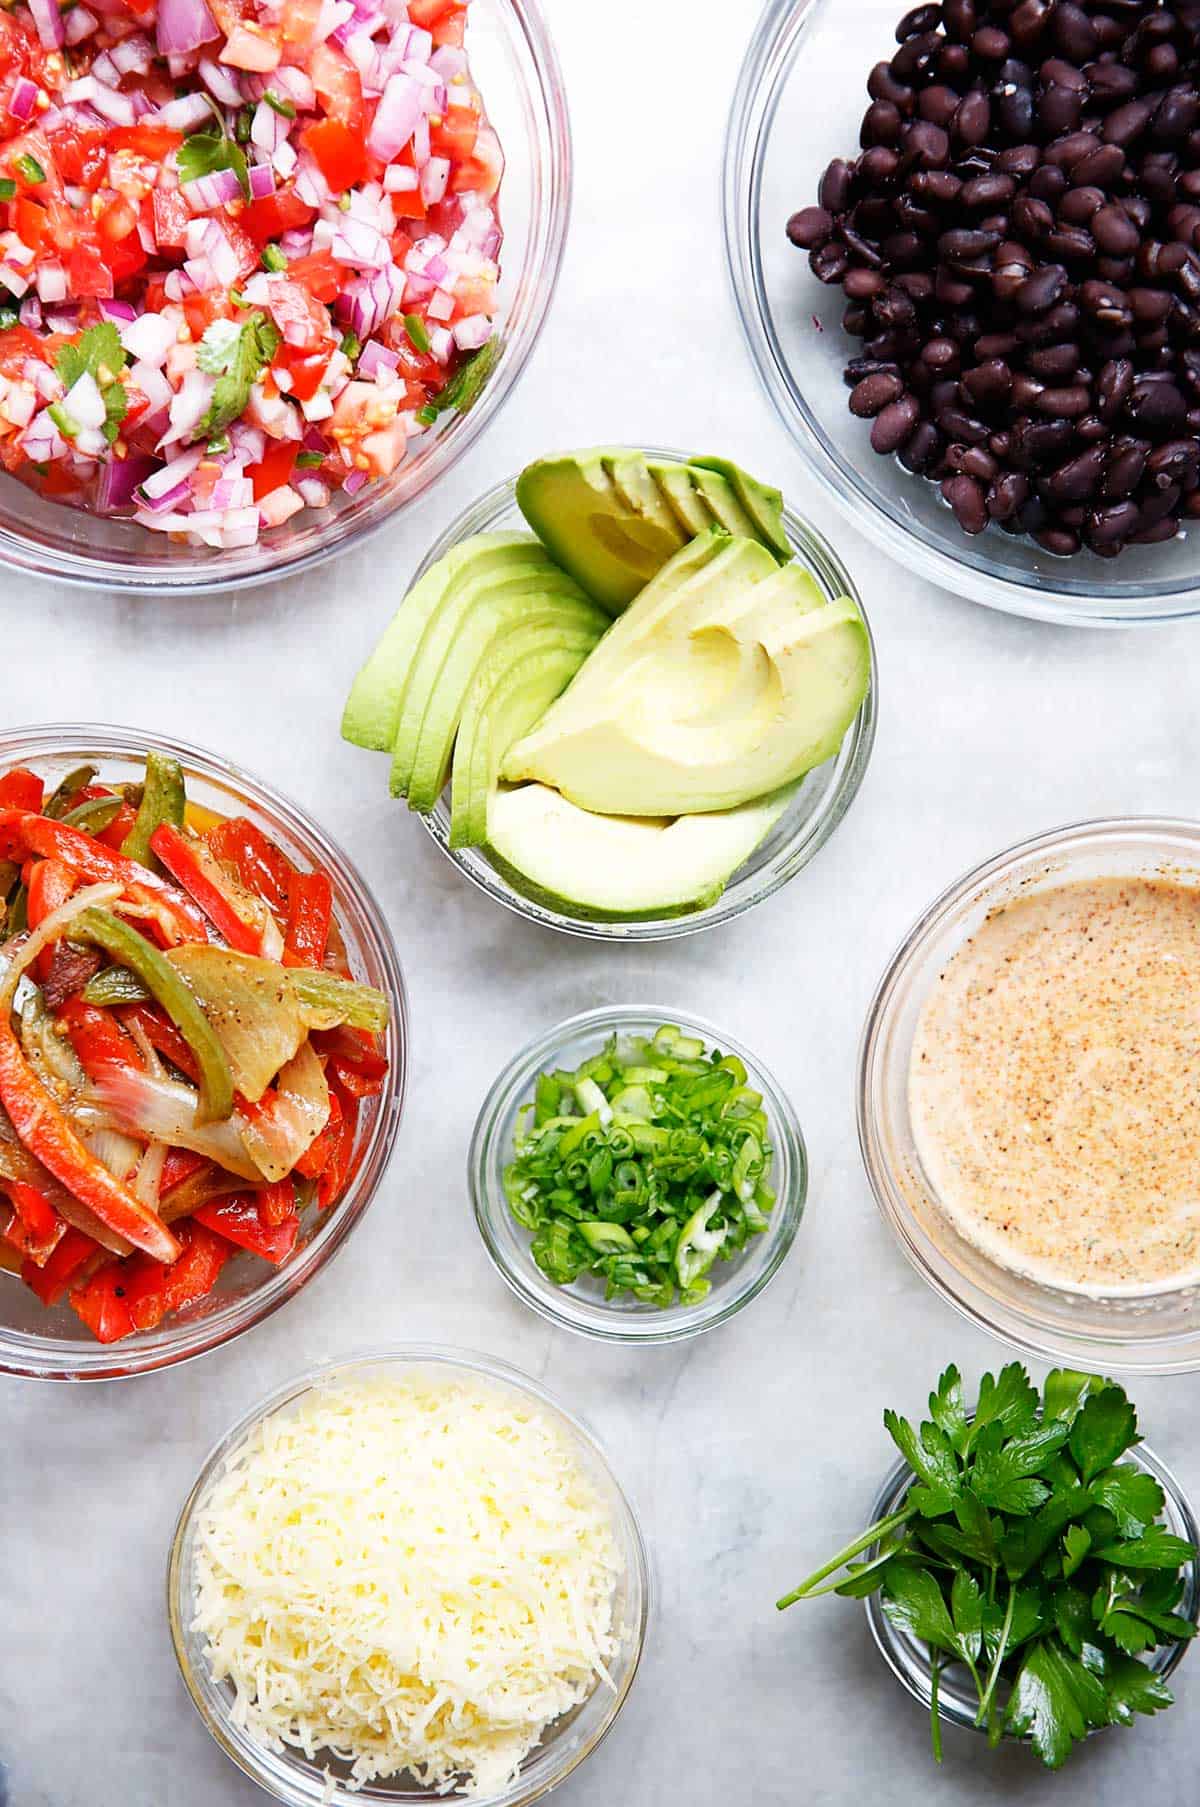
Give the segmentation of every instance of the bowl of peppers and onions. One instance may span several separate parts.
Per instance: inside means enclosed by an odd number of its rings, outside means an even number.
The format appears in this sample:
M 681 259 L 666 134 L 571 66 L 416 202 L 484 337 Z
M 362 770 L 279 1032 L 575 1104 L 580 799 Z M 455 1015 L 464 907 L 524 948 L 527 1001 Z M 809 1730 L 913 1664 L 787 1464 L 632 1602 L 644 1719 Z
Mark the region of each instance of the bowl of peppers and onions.
M 0 743 L 0 1368 L 49 1376 L 138 1371 L 196 1353 L 234 1335 L 293 1293 L 341 1241 L 371 1197 L 399 1122 L 404 1076 L 404 988 L 387 932 L 352 866 L 288 804 L 208 756 L 118 731 L 86 732 L 73 748 L 47 729 Z
M 680 1340 L 726 1320 L 763 1290 L 790 1249 L 806 1201 L 807 1165 L 803 1138 L 791 1102 L 773 1075 L 741 1044 L 704 1022 L 667 1011 L 619 1005 L 586 1012 L 559 1025 L 521 1050 L 497 1078 L 478 1116 L 469 1157 L 469 1179 L 477 1222 L 491 1257 L 511 1289 L 541 1314 L 574 1330 L 608 1340 L 662 1343 Z

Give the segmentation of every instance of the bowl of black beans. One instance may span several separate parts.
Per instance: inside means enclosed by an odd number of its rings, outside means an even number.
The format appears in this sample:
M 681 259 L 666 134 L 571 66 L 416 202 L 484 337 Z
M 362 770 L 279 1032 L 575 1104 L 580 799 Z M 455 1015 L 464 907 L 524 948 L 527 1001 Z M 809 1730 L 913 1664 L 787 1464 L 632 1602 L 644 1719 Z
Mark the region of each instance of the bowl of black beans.
M 901 13 L 896 0 L 769 0 L 746 56 L 731 116 L 725 171 L 725 234 L 735 294 L 755 365 L 797 448 L 852 521 L 911 569 L 958 594 L 1014 613 L 1094 626 L 1178 617 L 1200 611 L 1200 0 L 943 0 Z

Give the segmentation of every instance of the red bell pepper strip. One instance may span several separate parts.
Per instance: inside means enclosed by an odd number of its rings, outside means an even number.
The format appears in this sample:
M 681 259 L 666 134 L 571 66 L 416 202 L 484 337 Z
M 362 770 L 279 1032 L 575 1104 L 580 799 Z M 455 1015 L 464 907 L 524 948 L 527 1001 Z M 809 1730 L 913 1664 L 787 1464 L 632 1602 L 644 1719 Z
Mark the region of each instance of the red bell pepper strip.
M 123 802 L 112 822 L 95 837 L 118 853 L 136 822 L 136 811 L 130 804 Z
M 48 1199 L 34 1185 L 18 1180 L 5 1180 L 0 1187 L 8 1197 L 18 1216 L 36 1242 L 40 1244 L 52 1243 L 63 1222 Z
M 336 1079 L 342 1089 L 356 1099 L 377 1095 L 381 1092 L 388 1070 L 387 1059 L 379 1050 L 374 1036 L 370 1032 L 343 1025 L 333 1030 L 314 1033 L 311 1038 L 315 1049 L 326 1062 L 328 1074 Z
M 40 812 L 43 803 L 44 789 L 43 781 L 27 768 L 15 767 L 0 778 L 0 808 Z
M 62 862 L 90 882 L 120 882 L 130 899 L 155 904 L 170 923 L 176 942 L 208 940 L 206 919 L 192 901 L 146 868 L 112 851 L 98 840 L 61 822 L 27 812 L 0 809 L 0 857 L 13 857 L 5 851 L 12 848 Z
M 20 1140 L 42 1165 L 108 1228 L 162 1263 L 173 1261 L 180 1250 L 177 1240 L 155 1215 L 89 1151 L 27 1061 L 5 1012 L 0 1013 L 0 1099 Z
M 70 1305 L 100 1343 L 111 1343 L 131 1334 L 135 1328 L 127 1296 L 125 1264 L 108 1263 L 70 1293 Z
M 119 1007 L 117 1014 L 123 1024 L 137 1026 L 156 1050 L 172 1063 L 183 1076 L 197 1085 L 200 1081 L 200 1068 L 191 1046 L 170 1021 L 153 1006 L 146 1004 L 132 1004 Z
M 296 1163 L 295 1171 L 304 1177 L 317 1179 L 316 1202 L 321 1209 L 327 1209 L 340 1197 L 346 1181 L 357 1125 L 357 1103 L 342 1093 L 334 1077 L 327 1074 L 329 1085 L 330 1116 L 320 1135 Z
M 107 1010 L 87 1004 L 79 995 L 67 999 L 57 1014 L 57 1022 L 64 1027 L 74 1050 L 88 1077 L 94 1081 L 101 1080 L 114 1069 L 144 1071 L 144 1065 L 136 1044 Z
M 244 888 L 261 899 L 282 922 L 286 918 L 288 907 L 288 880 L 293 869 L 283 853 L 246 817 L 232 817 L 222 821 L 208 832 L 206 839 L 209 848 L 220 861 L 232 867 Z
M 282 1223 L 294 1213 L 296 1208 L 295 1184 L 289 1176 L 259 1189 L 253 1195 L 263 1211 L 265 1222 L 273 1226 Z
M 293 1206 L 290 1215 L 277 1222 L 270 1221 L 260 1195 L 243 1192 L 205 1204 L 194 1213 L 192 1221 L 198 1222 L 233 1244 L 251 1251 L 276 1266 L 280 1265 L 294 1250 L 300 1227 L 299 1217 Z
M 199 844 L 189 841 L 179 829 L 169 824 L 162 824 L 151 837 L 150 844 L 152 851 L 203 912 L 226 944 L 240 952 L 259 954 L 262 948 L 262 929 L 244 920 L 207 865 Z
M 84 1266 L 96 1255 L 104 1253 L 99 1244 L 79 1230 L 72 1227 L 67 1229 L 47 1261 L 40 1266 L 28 1259 L 22 1266 L 21 1277 L 45 1306 L 53 1306 L 61 1300 Z
M 302 873 L 295 871 L 289 875 L 288 896 L 288 915 L 284 938 L 283 965 L 319 968 L 323 965 L 329 932 L 332 910 L 332 886 L 328 876 L 319 872 Z
M 182 1309 L 208 1295 L 232 1252 L 229 1243 L 193 1218 L 179 1225 L 181 1252 L 177 1260 L 166 1269 L 136 1256 L 128 1262 L 125 1292 L 134 1329 L 145 1330 L 155 1328 L 168 1313 Z
M 27 924 L 30 929 L 36 928 L 46 917 L 68 900 L 78 885 L 78 876 L 71 868 L 54 859 L 42 859 L 29 862 L 29 875 L 27 879 Z M 54 960 L 56 949 L 52 946 L 43 949 L 34 962 L 34 971 L 39 980 L 44 980 L 49 974 Z
M 194 1173 L 210 1165 L 205 1157 L 188 1150 L 173 1147 L 169 1149 L 165 1159 L 159 1187 L 160 1199 Z

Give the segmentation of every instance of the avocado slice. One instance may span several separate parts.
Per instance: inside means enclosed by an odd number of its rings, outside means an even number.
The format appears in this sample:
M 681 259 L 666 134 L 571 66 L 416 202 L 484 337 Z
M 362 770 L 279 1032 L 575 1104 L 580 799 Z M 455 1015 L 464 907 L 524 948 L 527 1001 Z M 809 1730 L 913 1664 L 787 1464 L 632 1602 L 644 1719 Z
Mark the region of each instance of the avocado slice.
M 870 676 L 870 642 L 861 614 L 848 597 L 813 609 L 812 586 L 797 567 L 787 565 L 750 591 L 721 592 L 705 607 L 703 578 L 666 608 L 621 660 L 610 658 L 593 690 L 575 684 L 552 706 L 536 729 L 510 749 L 501 769 L 504 778 L 551 784 L 583 809 L 616 815 L 724 811 L 777 790 L 827 759 L 837 750 L 864 697 Z
M 788 563 L 794 555 L 783 522 L 783 495 L 777 488 L 762 483 L 730 460 L 711 455 L 691 457 L 688 467 L 706 469 L 724 477 L 733 489 L 740 505 L 753 522 L 758 537 L 775 552 L 781 563 Z
M 459 543 L 439 561 L 409 590 L 380 640 L 354 681 L 343 715 L 341 733 L 345 740 L 370 750 L 391 751 L 396 735 L 407 673 L 425 627 L 452 582 L 462 569 L 489 554 L 539 546 L 534 536 L 519 531 L 476 535 Z
M 689 466 L 694 487 L 710 511 L 715 522 L 735 536 L 756 540 L 758 536 L 753 519 L 742 506 L 733 487 L 723 475 L 703 467 Z
M 666 534 L 656 522 L 631 509 L 615 485 L 605 461 L 623 454 L 600 449 L 539 460 L 524 470 L 516 483 L 516 499 L 523 515 L 556 560 L 611 614 L 618 614 L 679 545 L 677 533 Z
M 525 896 L 564 913 L 596 920 L 630 920 L 683 915 L 705 908 L 719 897 L 728 881 L 777 823 L 795 794 L 797 785 L 729 812 L 661 819 L 598 815 L 578 808 L 550 787 L 534 784 L 498 789 L 489 803 L 487 858 Z
M 512 630 L 497 637 L 478 666 L 465 699 L 455 739 L 451 775 L 450 846 L 479 845 L 486 839 L 487 796 L 495 781 L 501 756 L 516 738 L 537 722 L 595 646 L 607 618 L 597 609 L 594 625 L 566 626 L 559 612 L 535 613 Z
M 663 543 L 669 547 L 668 557 L 678 550 L 691 535 L 682 529 L 675 514 L 663 497 L 650 472 L 644 454 L 634 451 L 617 451 L 605 457 L 604 464 L 618 493 L 628 508 L 661 536 Z
M 688 467 L 680 464 L 650 461 L 647 467 L 659 490 L 689 537 L 705 532 L 712 526 L 712 514 L 697 493 Z
M 464 702 L 478 665 L 496 638 L 510 631 L 535 611 L 557 613 L 563 627 L 585 627 L 597 639 L 605 616 L 547 557 L 543 571 L 518 573 L 498 583 L 493 576 L 473 582 L 467 575 L 452 589 L 427 628 L 415 660 L 409 688 L 413 708 L 405 704 L 393 754 L 393 789 L 399 789 L 401 774 L 410 809 L 426 812 L 433 809 L 449 775 L 453 744 Z

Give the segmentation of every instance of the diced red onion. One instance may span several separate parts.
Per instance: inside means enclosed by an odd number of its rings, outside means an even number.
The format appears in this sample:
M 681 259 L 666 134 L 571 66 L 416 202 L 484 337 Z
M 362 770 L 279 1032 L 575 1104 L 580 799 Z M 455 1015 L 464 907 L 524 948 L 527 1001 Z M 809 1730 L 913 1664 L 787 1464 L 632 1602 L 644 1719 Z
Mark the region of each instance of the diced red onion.
M 182 192 L 192 207 L 207 210 L 215 209 L 240 197 L 242 192 L 239 177 L 233 169 L 222 169 L 197 178 L 182 185 Z
M 73 47 L 95 32 L 99 25 L 99 20 L 94 14 L 82 5 L 76 5 L 64 17 L 64 37 L 67 44 Z
M 330 491 L 327 485 L 318 478 L 310 475 L 297 480 L 295 487 L 306 505 L 315 508 L 325 508 L 330 500 Z
M 133 360 L 158 368 L 164 363 L 177 337 L 175 325 L 161 313 L 146 312 L 119 329 L 124 348 Z
M 298 196 L 306 205 L 319 209 L 330 197 L 330 191 L 313 158 L 306 153 L 298 160 L 295 176 L 295 189 Z
M 459 47 L 451 46 L 442 46 L 433 52 L 429 59 L 430 65 L 444 82 L 449 83 L 458 75 L 467 73 L 468 65 L 465 51 Z
M 418 171 L 413 167 L 400 163 L 390 163 L 385 171 L 383 181 L 384 190 L 388 193 L 414 192 L 417 188 L 419 183 Z
M 281 248 L 289 258 L 307 255 L 311 249 L 313 235 L 311 229 L 299 229 L 290 229 L 281 235 L 279 241 Z
M 58 263 L 48 262 L 39 267 L 37 278 L 37 286 L 39 298 L 44 303 L 53 304 L 67 300 L 68 287 L 65 271 Z
M 157 468 L 154 460 L 145 455 L 132 452 L 122 459 L 112 458 L 105 461 L 97 494 L 97 507 L 100 513 L 111 513 L 134 502 L 134 492 Z
M 204 447 L 193 447 L 173 457 L 163 468 L 144 480 L 142 486 L 143 492 L 150 501 L 162 499 L 186 481 L 192 474 L 204 455 Z
M 144 119 L 147 115 L 157 112 L 156 108 L 143 89 L 139 87 L 133 90 L 128 96 L 135 115 L 135 119 Z
M 96 429 L 103 427 L 106 417 L 105 403 L 95 378 L 85 370 L 66 394 L 63 404 L 66 413 L 82 427 Z
M 303 70 L 293 65 L 283 64 L 275 71 L 270 80 L 272 91 L 292 101 L 300 111 L 314 110 L 316 103 L 315 89 L 311 77 Z
M 440 254 L 435 254 L 428 259 L 420 273 L 427 281 L 432 282 L 435 286 L 443 282 L 450 273 L 449 266 L 444 256 Z
M 170 101 L 158 110 L 156 117 L 159 122 L 173 129 L 186 132 L 212 119 L 212 110 L 204 94 L 195 91 Z
M 260 428 L 250 426 L 243 421 L 235 422 L 230 431 L 231 444 L 249 465 L 261 462 L 266 450 L 266 437 Z
M 353 495 L 363 487 L 369 480 L 367 472 L 356 469 L 350 472 L 344 480 L 342 486 L 346 493 Z
M 287 180 L 295 170 L 298 160 L 297 154 L 290 141 L 285 140 L 278 145 L 272 156 L 271 164 L 277 175 L 283 180 Z
M 270 164 L 260 164 L 249 168 L 248 177 L 251 199 L 256 200 L 264 199 L 274 193 L 276 185 L 274 173 Z
M 165 421 L 173 390 L 159 366 L 147 361 L 137 361 L 130 366 L 131 381 L 146 396 L 154 415 L 162 414 Z
M 9 100 L 9 110 L 13 117 L 26 122 L 31 118 L 37 101 L 38 91 L 36 84 L 27 78 L 21 76 L 15 84 Z
M 154 49 L 148 38 L 139 33 L 118 42 L 108 53 L 115 68 L 122 75 L 132 73 L 144 74 L 148 72 L 154 55 Z
M 302 436 L 302 449 L 309 452 L 320 452 L 323 456 L 328 454 L 331 448 L 328 440 L 316 426 L 309 426 Z
M 351 0 L 324 0 L 313 33 L 313 41 L 319 43 L 330 37 L 335 30 L 354 16 L 354 8 Z
M 413 134 L 413 153 L 416 164 L 420 167 L 427 162 L 431 154 L 430 129 L 427 115 L 423 113 L 417 124 Z
M 34 21 L 41 44 L 48 49 L 55 49 L 61 47 L 64 41 L 64 28 L 61 14 L 55 0 L 28 0 L 29 9 Z
M 44 408 L 32 420 L 19 437 L 19 442 L 27 457 L 36 462 L 54 462 L 65 458 L 68 449 L 67 444 Z
M 400 361 L 397 354 L 384 346 L 378 340 L 372 339 L 365 346 L 358 360 L 357 369 L 359 376 L 375 378 L 381 368 L 389 372 L 397 369 Z
M 185 501 L 190 492 L 190 485 L 187 480 L 176 484 L 164 493 L 149 500 L 143 500 L 139 497 L 139 506 L 153 514 L 160 514 L 173 510 Z M 151 483 L 165 475 L 165 471 L 160 470 L 142 483 L 143 496 Z
M 88 73 L 99 82 L 110 87 L 119 86 L 120 74 L 107 51 L 102 51 L 93 58 Z
M 453 316 L 455 303 L 453 297 L 443 290 L 437 289 L 427 304 L 427 314 L 430 319 L 442 322 L 448 322 Z
M 121 300 L 101 299 L 98 303 L 98 308 L 102 317 L 112 321 L 125 323 L 135 321 L 137 317 L 136 309 L 129 303 Z
M 187 373 L 179 390 L 173 398 L 170 407 L 170 429 L 160 442 L 160 446 L 173 443 L 190 436 L 210 405 L 215 378 L 197 370 L 192 370 Z
M 390 77 L 382 95 L 367 141 L 369 151 L 389 163 L 410 140 L 422 114 L 422 90 L 410 75 L 398 73 Z
M 201 58 L 198 65 L 198 73 L 208 91 L 223 105 L 240 108 L 242 102 L 242 94 L 238 81 L 229 71 L 210 58 Z
M 29 296 L 22 301 L 19 311 L 19 319 L 21 326 L 36 330 L 42 325 L 42 310 L 40 300 L 35 296 Z
M 477 350 L 492 337 L 492 322 L 484 315 L 478 314 L 464 317 L 456 322 L 451 329 L 455 342 L 462 351 Z
M 335 232 L 330 249 L 335 260 L 352 268 L 379 270 L 390 264 L 391 256 L 387 241 L 379 231 L 347 214 L 342 217 L 340 228 Z
M 450 160 L 443 157 L 431 157 L 422 170 L 420 178 L 420 190 L 422 198 L 427 206 L 435 205 L 444 197 L 448 184 L 450 172 Z
M 3 403 L 5 414 L 12 425 L 19 428 L 26 426 L 31 421 L 38 404 L 36 396 L 25 386 L 14 383 L 9 388 Z
M 288 137 L 289 121 L 280 115 L 265 101 L 260 101 L 255 111 L 251 125 L 250 137 L 253 144 L 270 154 Z
M 8 264 L 0 261 L 0 283 L 15 297 L 23 296 L 29 286 L 29 278 L 19 270 L 15 270 Z
M 210 506 L 221 511 L 250 506 L 253 502 L 253 487 L 251 481 L 241 476 L 229 476 L 220 478 L 213 487 L 210 499 Z
M 204 0 L 159 0 L 156 19 L 156 39 L 159 53 L 171 57 L 194 51 L 221 36 L 216 22 Z

